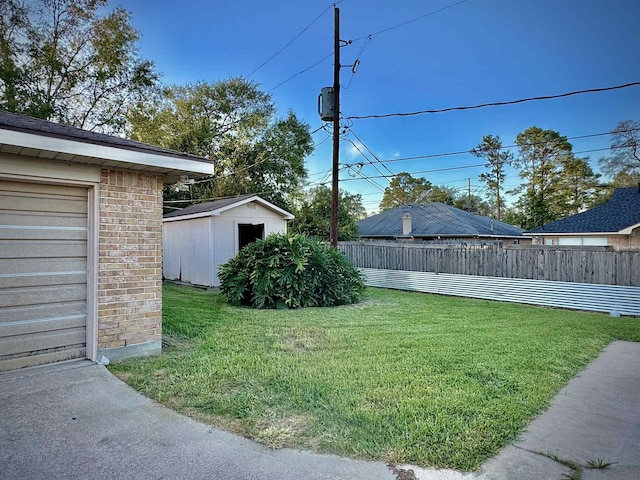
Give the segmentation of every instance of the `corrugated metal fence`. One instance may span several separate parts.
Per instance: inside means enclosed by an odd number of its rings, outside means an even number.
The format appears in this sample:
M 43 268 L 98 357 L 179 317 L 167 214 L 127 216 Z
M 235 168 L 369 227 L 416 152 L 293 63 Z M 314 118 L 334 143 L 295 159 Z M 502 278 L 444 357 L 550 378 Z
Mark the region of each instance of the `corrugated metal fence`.
M 605 312 L 617 311 L 624 315 L 640 315 L 640 251 L 617 251 L 601 247 L 589 248 L 507 247 L 491 246 L 475 247 L 365 242 L 341 242 L 339 248 L 363 271 L 368 285 L 468 297 Z

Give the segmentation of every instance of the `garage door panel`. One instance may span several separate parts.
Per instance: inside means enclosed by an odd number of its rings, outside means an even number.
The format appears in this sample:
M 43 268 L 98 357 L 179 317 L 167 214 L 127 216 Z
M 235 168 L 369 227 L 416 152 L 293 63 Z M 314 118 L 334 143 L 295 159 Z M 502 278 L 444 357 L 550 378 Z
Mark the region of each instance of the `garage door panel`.
M 87 234 L 86 227 L 55 227 L 46 225 L 36 226 L 26 226 L 26 227 L 2 225 L 0 228 L 0 240 L 46 240 L 86 241 Z
M 3 359 L 0 356 L 0 372 L 10 370 L 26 367 L 48 364 L 54 362 L 69 360 L 86 357 L 86 349 L 83 345 L 78 347 L 61 350 L 48 351 L 44 353 L 35 353 L 28 356 L 20 356 Z
M 70 316 L 76 317 L 81 316 L 86 316 L 86 302 L 82 299 L 81 301 L 71 302 L 50 303 L 39 305 L 0 308 L 0 326 L 5 323 L 18 322 L 22 322 L 27 320 L 42 321 Z
M 62 348 L 74 348 L 83 347 L 86 340 L 84 327 L 60 330 L 32 333 L 16 336 L 3 338 L 3 346 L 1 359 L 26 352 L 34 352 Z
M 27 227 L 49 226 L 54 228 L 59 227 L 79 227 L 86 228 L 86 215 L 73 215 L 57 213 L 50 213 L 43 215 L 37 212 L 30 213 L 18 212 L 4 212 L 0 209 L 0 225 L 4 225 L 8 227 L 20 225 Z
M 12 195 L 0 195 L 0 201 L 8 206 L 3 209 L 7 212 L 36 211 L 44 213 L 57 213 L 62 212 L 70 214 L 86 215 L 87 209 L 87 205 L 86 198 L 48 198 L 43 196 L 34 198 Z
M 0 180 L 0 194 L 5 195 L 24 195 L 40 197 L 43 196 L 49 197 L 64 196 L 71 197 L 86 198 L 87 194 L 85 189 L 73 186 L 50 184 L 45 184 L 22 182 L 18 182 L 7 180 Z
M 81 256 L 86 258 L 87 250 L 86 241 L 67 242 L 61 241 L 37 241 L 19 242 L 0 240 L 0 259 L 5 258 L 71 258 Z
M 52 332 L 58 330 L 65 330 L 75 328 L 84 328 L 86 321 L 86 316 L 82 314 L 74 316 L 55 317 L 40 319 L 30 319 L 28 320 L 0 323 L 0 338 L 20 335 L 33 334 L 41 332 Z
M 0 181 L 0 370 L 15 368 L 86 356 L 87 284 L 88 190 L 82 187 Z
M 73 284 L 75 285 L 50 286 L 44 287 L 17 289 L 19 288 L 6 288 L 0 289 L 0 308 L 10 306 L 27 306 L 63 302 L 86 301 L 86 284 Z
M 8 274 L 0 274 L 0 288 L 13 288 L 36 287 L 43 287 L 49 285 L 53 282 L 57 285 L 65 285 L 82 284 L 86 283 L 87 277 L 87 271 L 83 272 L 68 272 L 46 273 L 16 274 L 12 275 Z
M 86 258 L 82 257 L 70 258 L 49 258 L 44 261 L 40 258 L 21 258 L 17 259 L 13 258 L 0 259 L 0 270 L 1 274 L 6 276 L 23 274 L 23 275 L 36 274 L 42 274 L 72 272 L 86 271 L 87 265 Z

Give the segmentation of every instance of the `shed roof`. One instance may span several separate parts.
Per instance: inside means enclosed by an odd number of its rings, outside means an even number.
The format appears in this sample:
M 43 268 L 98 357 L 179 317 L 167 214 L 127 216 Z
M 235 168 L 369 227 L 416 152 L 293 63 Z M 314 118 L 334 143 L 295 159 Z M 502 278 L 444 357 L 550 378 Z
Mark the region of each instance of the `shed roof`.
M 487 217 L 475 215 L 457 208 L 442 203 L 435 202 L 431 203 L 406 205 L 382 212 L 362 220 L 358 222 L 360 237 L 403 237 L 403 227 L 402 218 L 403 214 L 410 213 L 412 226 L 410 236 L 417 237 L 520 237 L 523 233 L 521 229 Z
M 633 187 L 616 188 L 610 200 L 606 203 L 588 210 L 542 226 L 531 229 L 528 233 L 542 234 L 565 233 L 596 233 L 601 232 L 618 233 L 640 224 L 640 187 Z
M 171 175 L 202 175 L 213 174 L 213 161 L 192 155 L 109 135 L 89 131 L 36 118 L 0 111 L 0 152 L 4 153 L 118 168 L 133 169 Z
M 215 216 L 227 210 L 249 203 L 254 202 L 258 203 L 280 215 L 285 219 L 290 220 L 294 218 L 293 214 L 269 202 L 257 195 L 253 194 L 247 194 L 245 195 L 237 196 L 213 201 L 194 205 L 172 212 L 164 214 L 163 221 L 168 221 L 183 220 L 208 216 Z

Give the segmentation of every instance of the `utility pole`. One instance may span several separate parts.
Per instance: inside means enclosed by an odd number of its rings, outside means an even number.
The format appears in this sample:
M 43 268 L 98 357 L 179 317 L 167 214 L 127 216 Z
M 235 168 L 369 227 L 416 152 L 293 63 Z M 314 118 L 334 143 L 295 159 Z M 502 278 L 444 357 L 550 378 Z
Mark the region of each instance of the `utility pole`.
M 334 7 L 334 79 L 333 88 L 334 94 L 333 117 L 333 154 L 332 177 L 332 200 L 331 211 L 330 234 L 330 243 L 332 247 L 337 247 L 338 243 L 338 207 L 339 185 L 339 151 L 340 129 L 340 55 L 339 20 L 340 22 L 339 8 Z

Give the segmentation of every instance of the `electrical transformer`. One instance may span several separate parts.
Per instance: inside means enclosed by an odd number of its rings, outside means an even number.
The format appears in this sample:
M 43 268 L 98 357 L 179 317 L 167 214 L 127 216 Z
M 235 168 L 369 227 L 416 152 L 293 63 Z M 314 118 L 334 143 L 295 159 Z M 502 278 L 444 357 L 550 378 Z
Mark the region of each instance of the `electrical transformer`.
M 334 91 L 333 87 L 325 87 L 321 89 L 321 92 L 318 98 L 318 112 L 322 121 L 334 121 Z

